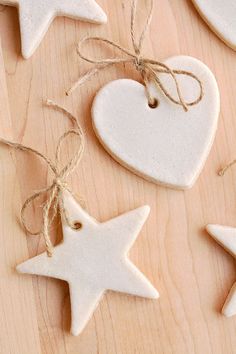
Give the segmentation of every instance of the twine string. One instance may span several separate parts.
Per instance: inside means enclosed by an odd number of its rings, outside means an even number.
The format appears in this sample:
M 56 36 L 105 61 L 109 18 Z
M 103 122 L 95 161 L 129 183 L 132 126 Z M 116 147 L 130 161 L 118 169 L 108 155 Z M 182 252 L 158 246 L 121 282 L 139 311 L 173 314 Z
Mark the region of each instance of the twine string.
M 136 40 L 136 32 L 135 28 L 136 24 L 136 18 L 137 10 L 138 0 L 132 2 L 131 15 L 131 23 L 130 27 L 132 44 L 136 55 L 139 56 L 141 55 L 143 45 L 146 35 L 151 23 L 153 14 L 153 4 L 154 6 L 153 0 L 151 0 L 149 9 L 146 20 L 144 24 L 144 27 L 138 40 Z M 137 58 L 140 59 L 142 58 Z
M 53 251 L 53 247 L 49 233 L 49 229 L 59 210 L 66 223 L 73 229 L 77 229 L 76 225 L 72 222 L 68 216 L 64 206 L 63 195 L 63 191 L 66 190 L 72 193 L 67 184 L 67 179 L 73 172 L 80 162 L 84 151 L 84 145 L 85 145 L 83 132 L 75 117 L 65 109 L 59 106 L 51 100 L 47 100 L 46 104 L 55 108 L 66 114 L 76 127 L 76 129 L 71 129 L 66 132 L 59 138 L 55 155 L 55 163 L 53 161 L 43 154 L 36 150 L 18 143 L 12 142 L 2 138 L 0 138 L 0 143 L 20 151 L 29 152 L 39 157 L 44 161 L 54 174 L 54 178 L 51 184 L 47 187 L 41 189 L 29 197 L 24 203 L 21 210 L 21 222 L 26 232 L 31 235 L 37 235 L 41 233 L 43 235 L 48 256 L 52 257 Z M 43 195 L 47 195 L 46 201 L 43 206 L 43 226 L 41 231 L 33 231 L 28 225 L 25 214 L 28 207 L 37 199 Z M 60 169 L 62 145 L 63 143 L 69 136 L 75 136 L 79 139 L 79 143 L 74 154 L 69 160 L 64 167 Z M 51 211 L 53 215 L 50 215 Z
M 235 159 L 232 161 L 223 168 L 219 170 L 218 175 L 220 176 L 224 176 L 224 175 L 228 169 L 232 167 L 232 166 L 236 164 L 236 159 Z
M 185 70 L 171 69 L 168 65 L 156 60 L 146 58 L 142 56 L 142 50 L 145 39 L 152 20 L 154 5 L 153 0 L 150 0 L 150 8 L 143 29 L 139 38 L 137 38 L 136 31 L 136 19 L 138 0 L 133 0 L 131 11 L 131 23 L 130 32 L 132 41 L 133 51 L 128 49 L 113 41 L 102 37 L 94 36 L 88 36 L 84 38 L 78 43 L 77 50 L 79 57 L 87 62 L 95 65 L 96 67 L 87 72 L 84 76 L 80 77 L 78 81 L 65 93 L 69 95 L 78 87 L 84 83 L 99 71 L 116 64 L 123 63 L 128 63 L 133 64 L 136 69 L 140 74 L 143 80 L 149 104 L 151 104 L 155 101 L 157 101 L 156 98 L 152 97 L 149 87 L 150 82 L 153 82 L 156 87 L 173 103 L 181 106 L 186 111 L 188 111 L 188 107 L 198 104 L 204 96 L 203 85 L 202 81 L 193 73 Z M 122 54 L 119 56 L 108 58 L 94 58 L 84 54 L 83 49 L 84 45 L 90 42 L 99 42 L 97 44 L 109 46 Z M 183 97 L 177 77 L 183 75 L 191 78 L 196 81 L 199 87 L 199 95 L 194 100 L 187 102 Z M 177 94 L 177 100 L 175 97 L 165 86 L 161 81 L 159 77 L 160 74 L 164 74 L 168 75 L 172 78 Z

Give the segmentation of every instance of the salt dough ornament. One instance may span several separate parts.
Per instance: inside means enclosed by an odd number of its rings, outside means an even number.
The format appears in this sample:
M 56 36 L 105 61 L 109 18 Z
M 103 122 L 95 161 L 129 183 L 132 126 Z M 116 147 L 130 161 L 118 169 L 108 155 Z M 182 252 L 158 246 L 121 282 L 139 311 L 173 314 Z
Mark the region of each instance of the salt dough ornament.
M 185 113 L 181 107 L 173 104 L 152 85 L 151 92 L 159 101 L 159 106 L 153 109 L 149 107 L 143 85 L 133 80 L 125 79 L 113 81 L 101 89 L 96 96 L 92 108 L 93 127 L 98 138 L 107 151 L 120 163 L 135 173 L 153 182 L 180 189 L 185 189 L 193 186 L 203 167 L 213 143 L 217 127 L 220 103 L 218 87 L 214 76 L 207 66 L 195 58 L 184 56 L 177 56 L 169 59 L 165 62 L 169 67 L 189 71 L 197 75 L 204 85 L 204 97 L 200 102 Z M 184 76 L 179 79 L 182 94 L 186 101 L 192 101 L 197 94 L 198 86 L 189 78 Z M 160 74 L 160 78 L 171 94 L 176 96 L 173 82 L 165 74 Z
M 107 19 L 106 15 L 95 0 L 21 0 L 0 0 L 0 4 L 17 6 L 19 11 L 19 18 L 21 34 L 22 50 L 22 54 L 25 59 L 29 58 L 34 52 L 39 45 L 53 20 L 57 16 L 64 16 L 85 21 L 96 23 L 105 23 Z
M 71 333 L 74 335 L 79 335 L 86 325 L 93 313 L 106 290 L 111 290 L 138 296 L 154 299 L 159 297 L 158 292 L 138 269 L 134 265 L 129 259 L 127 255 L 149 213 L 149 207 L 145 206 L 122 215 L 103 223 L 98 222 L 87 214 L 73 198 L 68 192 L 64 192 L 64 205 L 71 220 L 78 221 L 82 224 L 81 230 L 77 231 L 73 230 L 63 221 L 63 232 L 64 238 L 62 243 L 54 248 L 53 257 L 48 257 L 46 252 L 16 267 L 19 272 L 57 278 L 68 282 L 70 293 L 72 317 Z
M 206 229 L 211 236 L 222 246 L 235 258 L 236 258 L 236 228 L 229 227 L 227 226 L 215 225 L 209 224 L 211 225 L 207 225 Z M 236 315 L 236 282 L 231 289 L 228 296 L 222 309 L 222 313 L 227 317 L 232 317 L 230 316 Z
M 135 23 L 137 0 L 133 0 L 131 16 L 131 34 L 134 51 L 129 50 L 107 39 L 95 37 L 86 37 L 79 42 L 78 53 L 82 59 L 98 66 L 89 72 L 76 83 L 67 93 L 68 94 L 99 70 L 117 63 L 131 63 L 140 72 L 144 85 L 129 79 L 117 80 L 109 83 L 98 92 L 92 105 L 92 119 L 95 132 L 100 141 L 105 148 L 118 162 L 138 175 L 152 182 L 179 189 L 185 189 L 193 186 L 203 167 L 212 146 L 216 132 L 220 106 L 219 90 L 214 76 L 207 66 L 195 58 L 184 56 L 177 56 L 167 59 L 165 63 L 143 57 L 142 52 L 143 41 L 153 13 L 153 1 L 151 1 L 151 8 L 143 31 L 137 40 L 135 34 Z M 82 51 L 83 43 L 93 41 L 109 45 L 121 52 L 121 56 L 104 59 L 96 59 L 86 56 Z
M 192 0 L 196 8 L 200 14 L 212 30 L 229 46 L 236 51 L 236 4 L 235 0 L 226 0 L 228 1 L 220 0 Z
M 128 258 L 128 253 L 148 216 L 150 210 L 149 206 L 144 206 L 105 222 L 100 223 L 87 214 L 75 200 L 67 186 L 66 179 L 74 170 L 81 160 L 84 149 L 84 136 L 81 128 L 74 117 L 67 111 L 48 100 L 47 105 L 57 108 L 68 116 L 77 128 L 66 132 L 59 140 L 56 152 L 55 163 L 38 151 L 4 139 L 0 139 L 1 143 L 19 150 L 33 153 L 44 161 L 55 175 L 51 185 L 37 192 L 26 200 L 21 211 L 21 219 L 26 231 L 34 235 L 39 233 L 30 230 L 26 225 L 25 216 L 26 208 L 38 198 L 47 192 L 47 198 L 43 208 L 43 223 L 42 234 L 44 238 L 47 252 L 33 258 L 17 266 L 19 272 L 56 278 L 68 282 L 70 292 L 72 317 L 71 334 L 78 335 L 83 330 L 93 313 L 106 290 L 111 290 L 148 298 L 155 299 L 159 297 L 158 292 L 146 278 Z M 80 142 L 77 147 L 76 152 L 65 166 L 60 160 L 63 140 L 72 135 L 78 137 Z M 50 226 L 58 211 L 61 217 L 63 236 L 63 241 L 55 247 L 52 246 L 49 231 Z

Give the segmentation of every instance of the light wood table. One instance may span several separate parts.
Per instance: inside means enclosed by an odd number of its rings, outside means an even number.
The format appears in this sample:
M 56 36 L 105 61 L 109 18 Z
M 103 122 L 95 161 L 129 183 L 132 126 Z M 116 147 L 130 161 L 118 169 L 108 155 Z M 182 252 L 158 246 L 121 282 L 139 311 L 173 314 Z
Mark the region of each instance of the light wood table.
M 113 160 L 98 143 L 91 126 L 90 107 L 96 91 L 108 81 L 121 77 L 139 78 L 132 68 L 121 65 L 104 71 L 69 97 L 65 97 L 65 91 L 89 66 L 78 59 L 75 48 L 79 39 L 87 34 L 108 36 L 126 46 L 131 46 L 129 35 L 130 1 L 112 0 L 98 0 L 110 19 L 108 25 L 99 26 L 63 18 L 56 18 L 39 48 L 32 58 L 26 61 L 20 55 L 19 27 L 16 8 L 0 6 L 0 32 L 2 43 L 10 110 L 9 114 L 3 64 L 0 59 L 0 124 L 1 134 L 40 150 L 52 158 L 58 137 L 68 128 L 68 122 L 61 114 L 42 106 L 42 98 L 51 98 L 62 104 L 77 115 L 86 133 L 87 147 L 82 163 L 70 181 L 73 189 L 84 201 L 85 206 L 91 215 L 102 221 L 144 204 L 151 205 L 151 214 L 131 252 L 131 258 L 150 279 L 158 289 L 161 296 L 158 302 L 112 293 L 107 293 L 82 335 L 76 338 L 69 335 L 70 319 L 70 304 L 67 284 L 53 279 L 17 275 L 13 269 L 16 264 L 43 251 L 45 246 L 39 236 L 26 237 L 19 224 L 18 218 L 21 204 L 34 190 L 44 187 L 49 181 L 47 168 L 36 158 L 20 152 L 13 152 L 1 146 L 0 153 L 0 240 L 0 354 L 60 354 L 64 353 L 77 354 L 170 354 L 236 354 L 236 318 L 225 318 L 219 313 L 227 294 L 236 277 L 234 260 L 208 236 L 204 229 L 205 223 L 217 223 L 236 226 L 236 167 L 229 171 L 223 178 L 217 176 L 218 168 L 236 156 L 236 53 L 220 41 L 209 29 L 199 16 L 190 0 L 156 0 L 154 17 L 145 47 L 145 53 L 161 60 L 171 55 L 184 54 L 195 56 L 206 63 L 216 75 L 221 93 L 221 112 L 216 140 L 202 174 L 193 188 L 184 192 L 164 188 L 145 181 L 128 171 Z M 27 214 L 34 228 L 40 227 L 40 209 L 36 206 Z M 59 223 L 53 235 L 55 244 L 61 240 Z M 69 143 L 65 147 L 65 158 L 69 153 Z M 94 47 L 90 53 L 97 53 Z

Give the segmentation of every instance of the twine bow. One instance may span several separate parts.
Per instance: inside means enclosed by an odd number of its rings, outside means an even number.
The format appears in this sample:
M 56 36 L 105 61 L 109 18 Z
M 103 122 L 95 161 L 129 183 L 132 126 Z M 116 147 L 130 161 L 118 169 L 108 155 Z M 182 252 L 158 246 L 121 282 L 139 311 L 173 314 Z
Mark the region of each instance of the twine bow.
M 82 39 L 79 43 L 77 49 L 78 55 L 85 61 L 96 65 L 96 67 L 89 71 L 76 82 L 65 94 L 70 95 L 77 87 L 81 85 L 100 70 L 112 65 L 120 63 L 131 63 L 141 75 L 144 83 L 149 104 L 152 107 L 157 106 L 158 102 L 156 98 L 152 97 L 149 88 L 149 83 L 153 82 L 156 87 L 174 104 L 182 106 L 185 111 L 188 111 L 188 107 L 198 104 L 202 99 L 204 94 L 203 91 L 203 85 L 200 79 L 196 75 L 191 72 L 184 70 L 171 69 L 169 66 L 159 61 L 143 57 L 142 52 L 143 44 L 152 19 L 153 11 L 153 0 L 150 0 L 150 9 L 142 32 L 138 40 L 136 37 L 136 33 L 135 29 L 136 25 L 136 17 L 138 0 L 133 0 L 131 11 L 131 30 L 130 30 L 133 48 L 134 51 L 129 50 L 114 42 L 105 38 L 99 37 L 91 37 L 89 36 Z M 84 43 L 94 41 L 102 44 L 106 44 L 120 51 L 122 55 L 119 57 L 95 59 L 84 54 L 82 50 Z M 179 75 L 184 75 L 192 78 L 199 84 L 199 96 L 194 100 L 190 102 L 186 102 L 182 95 L 179 83 L 177 77 Z M 169 91 L 161 81 L 158 74 L 165 74 L 170 76 L 173 80 L 178 98 L 176 99 Z
M 75 124 L 77 129 L 71 129 L 64 133 L 59 139 L 55 155 L 55 163 L 41 153 L 29 147 L 0 138 L 0 142 L 15 149 L 32 153 L 44 160 L 55 176 L 51 185 L 38 191 L 28 198 L 24 203 L 21 210 L 21 223 L 28 234 L 35 235 L 42 233 L 45 243 L 48 256 L 52 257 L 53 251 L 53 246 L 49 234 L 49 229 L 59 210 L 67 224 L 73 229 L 78 229 L 75 223 L 71 222 L 64 207 L 63 196 L 63 191 L 66 190 L 72 193 L 69 189 L 66 182 L 69 175 L 71 175 L 80 162 L 84 151 L 84 137 L 83 132 L 76 119 L 69 112 L 55 104 L 55 103 L 47 99 L 46 104 L 49 106 L 53 106 L 67 115 L 71 121 Z M 25 214 L 26 210 L 36 199 L 45 194 L 47 195 L 47 199 L 43 206 L 43 225 L 42 230 L 36 232 L 31 230 L 27 225 Z M 61 152 L 62 144 L 66 138 L 73 135 L 77 136 L 80 142 L 73 156 L 63 168 L 60 168 Z

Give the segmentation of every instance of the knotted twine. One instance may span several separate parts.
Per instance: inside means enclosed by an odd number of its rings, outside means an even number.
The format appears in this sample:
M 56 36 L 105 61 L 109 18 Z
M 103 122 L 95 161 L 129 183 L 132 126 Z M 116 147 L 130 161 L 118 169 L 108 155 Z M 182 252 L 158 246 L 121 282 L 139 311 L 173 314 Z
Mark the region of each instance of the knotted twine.
M 173 103 L 183 107 L 184 111 L 188 111 L 188 107 L 198 104 L 202 99 L 204 94 L 203 89 L 203 85 L 200 79 L 196 75 L 191 72 L 184 70 L 171 69 L 168 65 L 156 60 L 146 58 L 142 56 L 142 50 L 146 35 L 151 23 L 153 14 L 154 4 L 153 0 L 150 0 L 150 9 L 143 29 L 139 38 L 136 40 L 136 17 L 138 0 L 133 0 L 131 10 L 131 17 L 130 32 L 134 51 L 125 48 L 111 40 L 101 37 L 94 37 L 88 36 L 82 39 L 78 44 L 77 51 L 80 58 L 88 62 L 96 65 L 96 67 L 89 71 L 76 82 L 65 94 L 70 95 L 74 90 L 85 82 L 100 70 L 104 69 L 111 65 L 115 65 L 121 63 L 131 63 L 141 75 L 145 87 L 146 93 L 150 107 L 156 107 L 158 103 L 157 99 L 152 97 L 149 88 L 149 83 L 152 82 L 156 87 L 159 90 Z M 120 51 L 122 55 L 119 57 L 105 58 L 95 59 L 84 54 L 82 50 L 84 43 L 94 41 L 100 44 L 106 44 Z M 200 91 L 198 97 L 194 100 L 190 102 L 186 102 L 182 95 L 179 83 L 177 77 L 179 75 L 184 75 L 192 78 L 198 83 Z M 173 79 L 177 94 L 178 100 L 173 96 L 163 84 L 159 78 L 159 74 L 164 74 L 168 75 Z
M 2 138 L 0 138 L 0 143 L 4 144 L 18 150 L 32 153 L 40 158 L 44 161 L 54 174 L 54 178 L 50 186 L 41 189 L 28 198 L 24 203 L 21 210 L 21 222 L 26 232 L 31 235 L 37 235 L 41 233 L 43 235 L 48 256 L 51 257 L 53 253 L 53 247 L 49 233 L 49 229 L 58 212 L 59 212 L 69 226 L 73 229 L 78 229 L 78 223 L 71 222 L 64 207 L 63 195 L 63 191 L 66 190 L 72 193 L 68 187 L 66 182 L 69 175 L 71 175 L 80 162 L 84 151 L 84 135 L 82 130 L 75 117 L 66 110 L 50 100 L 46 100 L 46 104 L 55 108 L 66 114 L 76 127 L 76 129 L 71 129 L 67 131 L 59 138 L 55 155 L 55 163 L 53 161 L 43 154 L 31 148 L 18 143 L 12 142 Z M 27 225 L 25 214 L 27 209 L 36 199 L 45 194 L 48 196 L 43 206 L 43 225 L 42 230 L 36 232 L 31 230 Z M 74 154 L 65 166 L 60 169 L 61 152 L 62 144 L 66 138 L 73 135 L 79 138 L 79 143 Z M 50 215 L 51 211 L 53 215 Z

